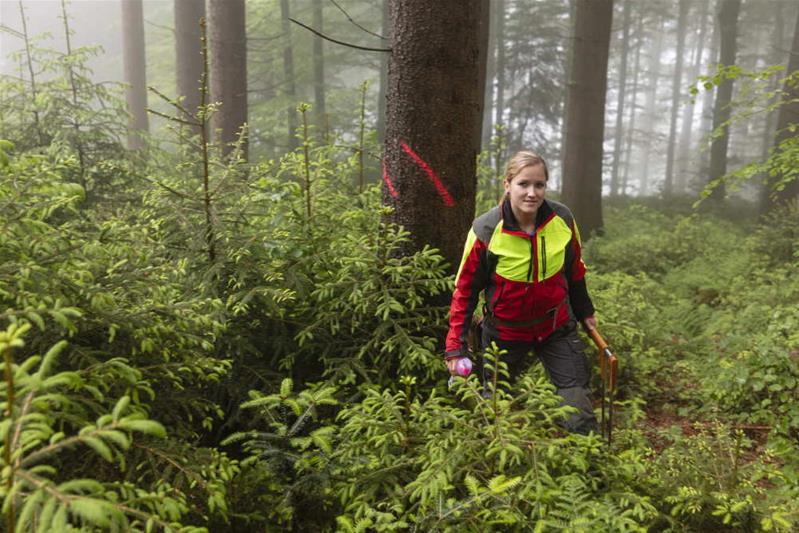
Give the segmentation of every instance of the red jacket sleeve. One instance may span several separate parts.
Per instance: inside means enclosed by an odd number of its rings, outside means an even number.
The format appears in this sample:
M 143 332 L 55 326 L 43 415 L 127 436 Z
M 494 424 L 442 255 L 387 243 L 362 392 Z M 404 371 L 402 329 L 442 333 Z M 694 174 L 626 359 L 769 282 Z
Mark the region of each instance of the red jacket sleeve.
M 467 351 L 467 339 L 473 315 L 479 299 L 480 292 L 486 287 L 486 244 L 479 240 L 472 229 L 469 233 L 464 249 L 464 253 L 455 283 L 455 287 L 452 297 L 449 316 L 449 329 L 445 345 L 446 357 L 466 355 Z

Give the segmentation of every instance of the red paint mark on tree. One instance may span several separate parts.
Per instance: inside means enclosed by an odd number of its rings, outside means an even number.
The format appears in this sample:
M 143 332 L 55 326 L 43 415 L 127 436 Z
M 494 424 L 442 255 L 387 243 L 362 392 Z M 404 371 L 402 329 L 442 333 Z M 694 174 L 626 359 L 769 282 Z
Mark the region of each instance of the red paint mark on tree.
M 390 194 L 393 198 L 397 198 L 398 194 L 394 187 L 392 182 L 388 174 L 385 159 L 383 159 L 382 164 L 382 177 L 387 187 Z
M 425 172 L 436 188 L 444 203 L 447 207 L 451 207 L 455 206 L 455 202 L 442 182 L 434 171 L 426 162 L 403 141 L 401 141 L 401 147 L 416 163 Z

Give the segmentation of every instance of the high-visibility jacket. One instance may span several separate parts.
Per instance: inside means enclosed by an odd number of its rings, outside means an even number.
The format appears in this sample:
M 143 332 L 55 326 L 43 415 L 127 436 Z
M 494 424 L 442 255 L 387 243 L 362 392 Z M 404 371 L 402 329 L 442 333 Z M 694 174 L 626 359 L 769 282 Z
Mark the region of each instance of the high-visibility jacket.
M 449 330 L 446 340 L 446 357 L 465 355 L 469 328 L 481 291 L 485 292 L 485 326 L 490 328 L 491 336 L 500 340 L 541 342 L 571 319 L 572 313 L 580 321 L 594 314 L 594 308 L 585 285 L 585 266 L 582 260 L 580 235 L 572 214 L 565 205 L 545 199 L 537 212 L 535 229 L 531 235 L 521 230 L 507 200 L 474 221 L 467 238 L 453 293 L 449 318 Z

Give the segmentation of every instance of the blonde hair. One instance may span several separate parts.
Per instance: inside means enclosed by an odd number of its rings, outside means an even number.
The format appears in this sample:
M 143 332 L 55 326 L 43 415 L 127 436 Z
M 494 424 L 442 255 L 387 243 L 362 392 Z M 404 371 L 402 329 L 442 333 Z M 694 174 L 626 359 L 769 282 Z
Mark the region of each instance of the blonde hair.
M 547 165 L 543 157 L 531 151 L 518 151 L 507 163 L 505 171 L 505 179 L 509 184 L 525 167 L 532 166 L 539 164 L 543 166 L 546 179 L 548 180 L 549 176 Z

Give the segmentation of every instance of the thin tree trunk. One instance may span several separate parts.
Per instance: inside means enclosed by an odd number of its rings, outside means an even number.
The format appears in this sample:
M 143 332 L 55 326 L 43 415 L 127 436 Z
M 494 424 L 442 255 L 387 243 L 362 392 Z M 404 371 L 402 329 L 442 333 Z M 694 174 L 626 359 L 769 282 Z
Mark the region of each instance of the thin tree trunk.
M 473 220 L 476 185 L 475 171 L 481 128 L 480 107 L 484 85 L 480 79 L 479 26 L 486 0 L 392 0 L 390 5 L 393 24 L 389 68 L 385 157 L 386 178 L 394 183 L 384 189 L 384 202 L 394 208 L 390 218 L 410 231 L 411 240 L 401 252 L 410 253 L 428 244 L 438 248 L 454 273 L 460 261 L 463 241 Z
M 496 44 L 497 22 L 497 13 L 495 8 L 489 7 L 489 30 L 487 38 L 486 57 L 486 69 L 483 108 L 483 122 L 481 140 L 481 151 L 489 150 L 493 131 L 494 95 L 494 80 L 496 76 L 496 57 L 498 52 Z M 494 6 L 499 5 L 495 3 Z
M 630 117 L 629 115 L 625 146 L 625 160 L 621 185 L 621 190 L 623 195 L 628 194 L 628 188 L 629 178 L 632 162 L 633 141 L 634 139 L 637 114 L 637 98 L 639 90 L 639 84 L 638 86 L 640 67 L 641 51 L 643 47 L 643 30 L 642 17 L 639 17 L 637 27 L 638 38 L 636 44 L 635 60 L 634 62 L 632 87 L 631 94 Z
M 388 80 L 388 67 L 389 53 L 381 53 L 380 68 L 378 103 L 377 130 L 377 135 L 378 143 L 382 145 L 385 141 L 386 115 L 386 100 Z M 391 25 L 390 21 L 389 0 L 382 0 L 382 27 L 381 34 L 390 39 Z
M 479 107 L 478 114 L 481 127 L 476 130 L 477 137 L 475 140 L 479 154 L 483 149 L 488 148 L 488 145 L 483 146 L 482 141 L 485 130 L 484 124 L 486 113 L 486 102 L 488 98 L 488 108 L 491 108 L 490 97 L 487 98 L 484 93 L 487 92 L 489 83 L 488 78 L 488 70 L 490 43 L 491 11 L 490 0 L 480 0 L 478 6 L 481 10 L 478 28 L 478 69 L 477 82 L 482 85 L 477 88 L 478 93 L 483 96 L 479 103 Z
M 128 147 L 132 150 L 142 149 L 146 144 L 141 134 L 148 132 L 146 67 L 145 56 L 145 44 L 142 0 L 122 0 L 122 21 L 124 77 L 127 84 L 126 93 L 127 107 L 130 114 L 128 126 Z
M 671 111 L 669 135 L 667 146 L 667 155 L 665 179 L 663 191 L 665 197 L 671 196 L 673 192 L 674 174 L 674 166 L 676 143 L 677 124 L 679 108 L 682 82 L 683 59 L 685 47 L 686 26 L 689 8 L 688 0 L 679 0 L 679 11 L 677 27 L 677 44 L 675 66 L 675 71 L 672 78 L 672 90 Z
M 790 131 L 790 127 L 799 124 L 799 88 L 796 82 L 796 75 L 799 70 L 799 12 L 795 25 L 791 50 L 788 65 L 787 75 L 794 75 L 793 80 L 786 81 L 783 91 L 783 103 L 779 109 L 777 128 L 775 139 L 775 149 L 779 151 L 780 144 L 796 136 L 796 131 Z M 775 193 L 774 204 L 787 203 L 799 197 L 799 181 L 795 178 L 785 185 L 784 189 Z M 782 179 L 784 175 L 779 175 L 770 181 L 772 186 Z
M 223 145 L 223 153 L 227 155 L 232 151 L 241 135 L 241 153 L 245 160 L 247 156 L 247 140 L 246 129 L 248 109 L 247 102 L 246 33 L 246 17 L 244 0 L 210 0 L 208 5 L 211 53 L 210 57 L 211 61 L 210 89 L 213 100 L 222 104 L 220 110 L 213 116 L 213 127 L 220 130 L 220 140 Z
M 608 57 L 613 10 L 613 0 L 578 0 L 575 21 L 575 39 L 569 90 L 569 114 L 567 118 L 567 136 L 565 146 L 565 167 L 563 173 L 562 198 L 572 209 L 586 237 L 601 230 L 603 225 L 602 212 L 602 181 L 604 128 Z
M 693 101 L 684 108 L 676 159 L 677 174 L 675 182 L 677 189 L 684 191 L 688 183 L 687 176 L 690 166 L 688 162 L 696 157 L 691 155 L 691 148 L 694 114 L 697 105 L 697 101 Z M 701 68 L 708 25 L 708 20 L 710 2 L 701 2 L 701 13 L 697 20 L 700 25 L 699 36 L 695 43 L 693 61 L 688 79 L 695 83 Z
M 783 2 L 775 2 L 774 23 L 775 30 L 773 34 L 772 51 L 773 54 L 768 61 L 768 64 L 779 64 L 784 62 L 784 58 L 782 53 L 783 39 L 784 39 L 783 6 Z M 774 142 L 776 134 L 776 124 L 778 116 L 778 111 L 773 109 L 767 113 L 764 128 L 763 142 L 761 148 L 761 154 L 760 158 L 764 161 L 768 159 L 770 149 L 774 146 Z M 764 184 L 760 189 L 759 207 L 762 215 L 771 207 L 771 202 L 769 198 L 772 191 L 769 185 L 770 181 L 766 175 L 760 176 Z M 777 92 L 779 80 L 777 76 L 773 76 L 768 90 L 771 95 Z M 772 59 L 778 55 L 779 59 Z
M 722 0 L 719 12 L 720 35 L 721 39 L 719 63 L 724 66 L 735 65 L 737 49 L 737 21 L 742 0 Z M 730 105 L 732 100 L 733 84 L 733 79 L 725 79 L 718 85 L 713 114 L 713 128 L 714 132 L 728 121 L 731 114 Z M 724 176 L 727 171 L 727 153 L 729 142 L 729 129 L 713 140 L 711 146 L 711 153 L 709 182 L 717 180 Z M 723 183 L 719 183 L 714 189 L 710 199 L 717 202 L 723 200 L 726 195 L 726 190 Z
M 496 67 L 496 105 L 494 121 L 494 125 L 499 126 L 505 126 L 504 117 L 504 105 L 506 64 L 505 49 L 503 38 L 505 31 L 505 0 L 496 0 L 496 6 L 497 19 L 496 24 L 495 47 L 497 52 Z
M 323 39 L 314 35 L 313 42 L 314 93 L 314 112 L 319 139 L 326 139 L 327 135 L 327 123 L 325 103 L 325 84 L 324 77 L 325 73 L 324 62 Z M 324 32 L 323 23 L 323 17 L 322 0 L 313 0 L 313 22 L 315 29 L 320 32 Z
M 715 87 L 711 90 L 706 90 L 703 97 L 702 108 L 701 133 L 703 141 L 699 167 L 699 189 L 703 188 L 701 184 L 705 182 L 709 173 L 710 150 L 707 149 L 706 143 L 713 129 L 713 111 L 717 88 Z M 711 40 L 710 54 L 709 54 L 711 65 L 716 63 L 719 53 L 719 35 L 720 33 L 719 26 L 715 21 L 715 16 L 714 14 L 712 27 L 713 29 Z M 715 7 L 718 7 L 722 0 L 718 0 Z
M 291 35 L 290 12 L 288 0 L 280 0 L 283 37 L 284 77 L 285 94 L 287 102 L 288 151 L 292 151 L 296 149 L 298 145 L 296 136 L 296 132 L 298 125 L 298 120 L 296 107 L 297 103 Z
M 647 93 L 644 115 L 645 119 L 642 130 L 647 137 L 642 159 L 640 189 L 640 194 L 645 197 L 649 192 L 651 159 L 656 136 L 656 122 L 659 115 L 657 108 L 658 101 L 657 96 L 657 90 L 659 86 L 662 48 L 663 48 L 663 20 L 660 19 L 654 38 L 649 64 L 649 86 Z
M 79 183 L 88 195 L 87 184 L 85 177 L 85 165 L 86 167 L 84 147 L 81 141 L 80 131 L 81 125 L 77 118 L 72 118 L 73 131 L 75 135 L 73 143 L 78 154 L 79 172 Z M 72 54 L 71 37 L 71 33 L 66 5 L 66 0 L 61 0 L 61 4 L 64 27 L 66 49 L 67 57 L 71 58 Z M 70 85 L 72 101 L 72 104 L 76 111 L 79 104 L 78 97 L 78 90 L 73 69 L 71 63 L 68 63 L 68 77 Z
M 203 63 L 201 37 L 200 20 L 205 17 L 205 0 L 174 0 L 175 36 L 176 72 L 177 94 L 183 98 L 182 105 L 189 113 L 196 114 L 200 105 L 201 95 L 200 85 L 203 72 Z M 201 133 L 197 127 L 196 134 Z
M 573 84 L 571 77 L 572 73 L 572 63 L 574 52 L 576 9 L 576 0 L 568 0 L 569 9 L 568 40 L 566 48 L 565 75 L 566 81 L 565 94 L 563 100 L 563 108 L 561 128 L 561 144 L 560 148 L 561 164 L 561 171 L 566 167 L 565 158 L 565 141 L 568 135 L 567 126 L 567 119 L 569 112 L 569 102 L 568 93 Z
M 621 45 L 622 50 L 620 63 L 616 113 L 616 123 L 614 135 L 614 149 L 610 191 L 610 196 L 615 196 L 618 194 L 620 161 L 621 155 L 621 148 L 623 137 L 623 120 L 625 95 L 627 75 L 627 67 L 629 47 L 630 23 L 631 0 L 623 0 L 622 32 Z

